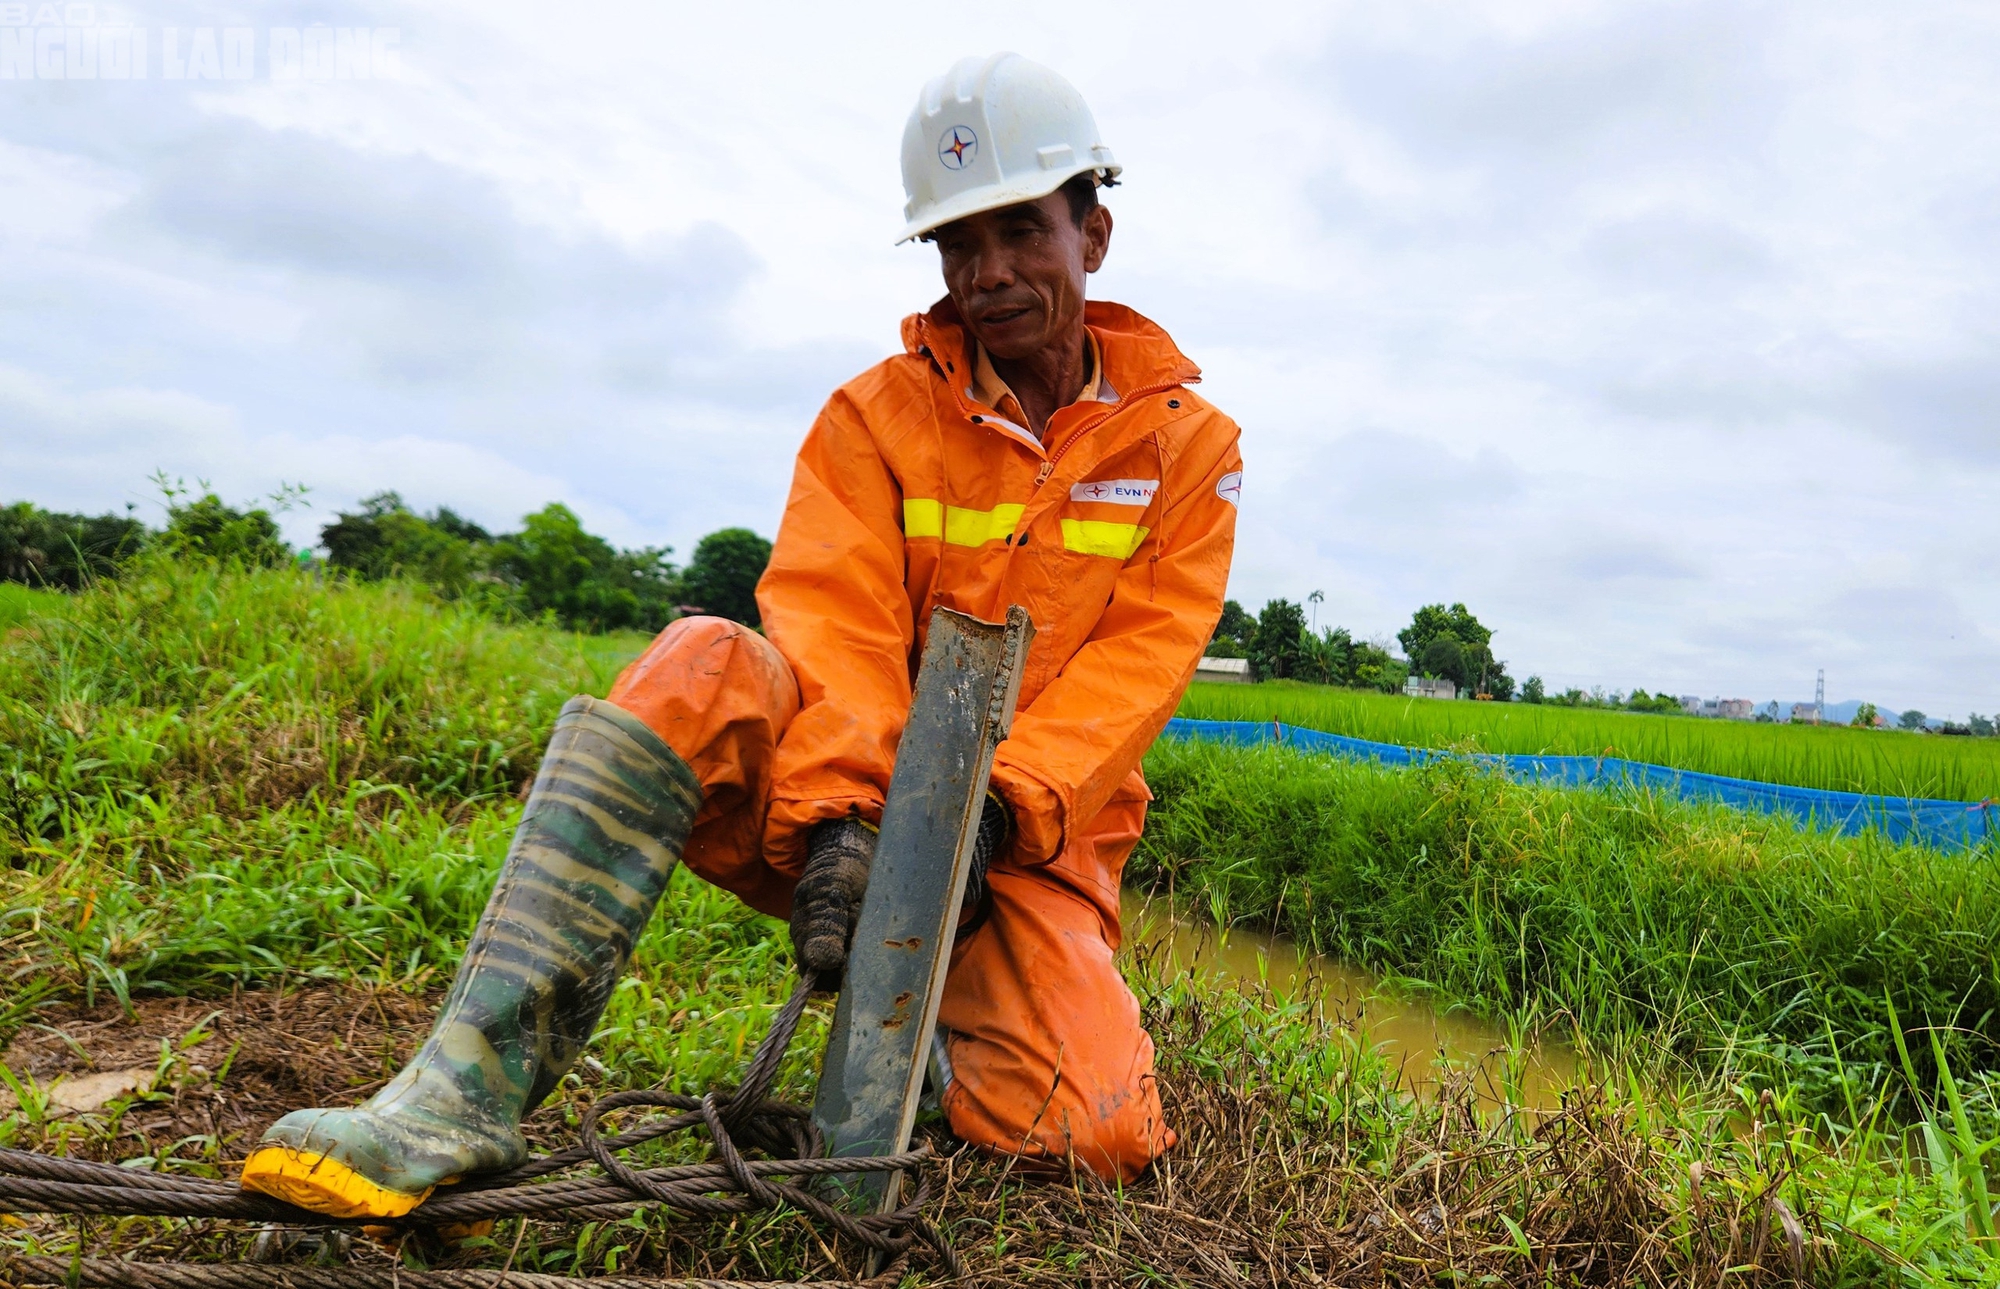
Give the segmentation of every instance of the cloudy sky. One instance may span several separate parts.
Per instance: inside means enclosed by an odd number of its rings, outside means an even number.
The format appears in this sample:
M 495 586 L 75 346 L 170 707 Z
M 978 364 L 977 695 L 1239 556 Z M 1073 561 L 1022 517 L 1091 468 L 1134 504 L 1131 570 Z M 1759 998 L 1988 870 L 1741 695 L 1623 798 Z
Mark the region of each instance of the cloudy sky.
M 0 5 L 0 24 L 136 25 L 148 33 L 147 80 L 0 80 L 0 499 L 158 514 L 148 476 L 161 469 L 245 500 L 300 482 L 313 503 L 287 526 L 306 545 L 335 510 L 384 487 L 499 527 L 556 498 L 616 542 L 678 547 L 723 524 L 774 530 L 794 448 L 830 388 L 895 348 L 898 319 L 941 293 L 931 249 L 890 244 L 900 224 L 899 133 L 920 84 L 962 55 L 1007 47 L 1057 67 L 1082 88 L 1125 169 L 1112 258 L 1092 287 L 1161 321 L 1205 370 L 1204 393 L 1242 423 L 1247 474 L 1232 593 L 1247 604 L 1323 590 L 1318 620 L 1386 636 L 1421 602 L 1466 600 L 1516 671 L 1570 684 L 1799 700 L 1823 666 L 1830 695 L 1949 714 L 2000 705 L 2000 7 L 1987 3 L 1325 3 L 1309 6 L 514 4 Z M 271 31 L 317 23 L 376 32 L 381 79 L 273 79 Z M 201 42 L 234 25 L 255 32 L 248 80 L 166 79 L 166 32 L 197 75 Z

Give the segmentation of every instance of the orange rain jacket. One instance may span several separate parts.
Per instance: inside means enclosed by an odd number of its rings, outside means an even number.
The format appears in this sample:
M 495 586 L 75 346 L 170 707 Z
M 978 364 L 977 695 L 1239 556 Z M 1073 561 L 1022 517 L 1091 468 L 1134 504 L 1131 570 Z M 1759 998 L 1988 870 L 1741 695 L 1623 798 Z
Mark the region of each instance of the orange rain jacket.
M 1231 558 L 1241 470 L 1236 424 L 1187 389 L 1200 374 L 1161 328 L 1122 305 L 1088 302 L 1084 319 L 1099 344 L 1103 400 L 1067 405 L 1049 421 L 1046 447 L 1026 428 L 971 400 L 967 335 L 949 299 L 903 322 L 904 351 L 841 387 L 823 409 L 800 452 L 779 539 L 756 595 L 768 636 L 795 668 L 802 705 L 776 754 L 764 855 L 780 871 L 798 873 L 809 825 L 853 812 L 879 820 L 931 610 L 940 605 L 992 621 L 1022 604 L 1037 628 L 1010 737 L 999 747 L 992 784 L 1013 809 L 1018 830 L 1010 861 L 1031 866 L 1056 858 L 1114 797 L 1150 801 L 1138 762 L 1176 707 L 1219 617 Z

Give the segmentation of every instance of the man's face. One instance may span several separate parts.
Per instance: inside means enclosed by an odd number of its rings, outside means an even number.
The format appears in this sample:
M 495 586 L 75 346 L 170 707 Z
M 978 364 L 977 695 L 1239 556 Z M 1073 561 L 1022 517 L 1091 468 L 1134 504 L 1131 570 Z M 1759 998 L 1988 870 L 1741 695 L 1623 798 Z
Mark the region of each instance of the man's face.
M 1101 206 L 1090 210 L 1080 228 L 1072 217 L 1067 198 L 1059 191 L 1037 200 L 969 216 L 938 228 L 934 236 L 948 293 L 977 340 L 992 354 L 1003 359 L 1021 359 L 1065 340 L 1079 326 L 1084 304 L 1086 275 L 1100 268 L 1108 249 L 1112 223 L 1109 211 Z

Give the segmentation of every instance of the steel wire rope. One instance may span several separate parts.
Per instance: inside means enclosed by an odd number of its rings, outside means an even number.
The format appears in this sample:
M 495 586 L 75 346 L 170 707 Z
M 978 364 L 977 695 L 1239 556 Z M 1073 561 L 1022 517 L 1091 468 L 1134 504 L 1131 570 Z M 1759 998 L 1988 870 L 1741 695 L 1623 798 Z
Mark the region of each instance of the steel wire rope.
M 933 1190 L 921 1167 L 936 1157 L 927 1145 L 892 1154 L 830 1158 L 807 1107 L 766 1096 L 818 982 L 804 976 L 777 1013 L 733 1092 L 701 1096 L 639 1089 L 611 1094 L 585 1109 L 578 1126 L 579 1144 L 533 1158 L 514 1169 L 441 1188 L 403 1218 L 333 1219 L 222 1181 L 149 1172 L 14 1149 L 0 1149 L 0 1209 L 63 1214 L 237 1219 L 309 1227 L 366 1226 L 405 1230 L 496 1218 L 558 1215 L 581 1220 L 620 1218 L 652 1205 L 714 1218 L 788 1205 L 890 1261 L 883 1273 L 861 1282 L 809 1281 L 821 1289 L 842 1283 L 893 1286 L 918 1240 L 930 1246 L 953 1278 L 965 1275 L 955 1251 L 923 1214 Z M 726 1285 L 778 1289 L 781 1282 L 556 1276 L 510 1270 L 415 1271 L 284 1265 L 131 1262 L 113 1258 L 41 1257 L 0 1252 L 0 1277 L 27 1283 L 95 1286 L 99 1289 L 501 1289 L 597 1289 L 720 1289 Z M 800 1183 L 833 1175 L 918 1170 L 919 1180 L 907 1203 L 885 1214 L 850 1213 Z M 616 1157 L 621 1150 L 698 1126 L 708 1132 L 715 1157 L 700 1163 L 637 1169 Z M 600 1122 L 611 1111 L 644 1107 L 678 1110 L 607 1137 Z M 542 1182 L 535 1179 L 590 1164 L 602 1175 Z M 770 1158 L 748 1159 L 745 1146 Z

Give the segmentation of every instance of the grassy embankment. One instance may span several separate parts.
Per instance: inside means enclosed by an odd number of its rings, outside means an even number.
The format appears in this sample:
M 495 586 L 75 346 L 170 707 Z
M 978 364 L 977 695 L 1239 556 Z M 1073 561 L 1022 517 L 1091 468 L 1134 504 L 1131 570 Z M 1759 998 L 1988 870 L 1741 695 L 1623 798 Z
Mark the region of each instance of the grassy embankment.
M 1788 821 L 1636 791 L 1579 790 L 1519 784 L 1460 761 L 1403 771 L 1274 747 L 1244 749 L 1164 740 L 1147 758 L 1157 802 L 1128 878 L 1208 908 L 1217 921 L 1274 925 L 1307 946 L 1426 985 L 1443 998 L 1498 1015 L 1556 1016 L 1601 1046 L 1677 1056 L 1700 1068 L 1722 1062 L 1832 1106 L 1846 1081 L 1859 1080 L 1864 1096 L 1902 1087 L 1892 1015 L 1908 1027 L 1939 1030 L 1961 1070 L 2000 1070 L 2000 871 L 1987 853 L 1955 854 L 1794 828 Z
M 1975 801 L 2000 797 L 2000 740 L 1938 737 L 1898 732 L 1729 721 L 1514 703 L 1449 702 L 1278 682 L 1251 686 L 1207 683 L 1192 686 L 1180 709 L 1182 716 L 1220 720 L 1279 721 L 1342 735 L 1407 746 L 1470 747 L 1483 752 L 1606 755 L 1707 773 L 1806 787 L 1910 797 Z
M 499 625 L 401 588 L 323 586 L 290 571 L 249 576 L 164 566 L 27 615 L 0 644 L 0 1036 L 65 1060 L 61 1034 L 97 1035 L 124 1012 L 158 1028 L 174 994 L 210 997 L 216 1018 L 162 1034 L 155 1090 L 61 1117 L 35 1085 L 0 1123 L 0 1144 L 82 1151 L 152 1167 L 223 1172 L 258 1124 L 226 1110 L 252 1074 L 281 1097 L 370 1085 L 420 1036 L 422 1007 L 381 1001 L 441 986 L 485 897 L 544 735 L 568 693 L 599 692 L 638 644 Z M 1741 1098 L 1714 1073 L 1652 1090 L 1616 1079 L 1541 1122 L 1455 1093 L 1421 1105 L 1347 1023 L 1310 1001 L 1135 968 L 1134 980 L 1160 1041 L 1162 1086 L 1185 1139 L 1163 1176 L 1113 1194 L 1091 1184 L 1030 1185 L 993 1163 L 957 1155 L 939 1215 L 977 1271 L 1012 1283 L 1256 1283 L 1460 1279 L 1518 1283 L 1772 1283 L 1802 1264 L 1817 1283 L 1874 1283 L 1885 1275 L 2000 1284 L 2000 1263 L 1967 1234 L 1974 1174 L 1955 1152 L 1981 1125 L 1937 1116 L 1936 1160 L 1906 1155 L 1878 1094 L 1830 1117 L 1810 1115 L 1787 1085 Z M 1466 776 L 1374 774 L 1340 798 L 1322 795 L 1335 770 L 1282 755 L 1160 747 L 1150 758 L 1163 804 L 1141 865 L 1152 878 L 1215 891 L 1222 916 L 1278 916 L 1256 904 L 1264 886 L 1317 912 L 1299 926 L 1308 939 L 1407 972 L 1458 953 L 1467 968 L 1438 982 L 1534 1023 L 1534 1007 L 1577 1006 L 1609 982 L 1638 998 L 1661 992 L 1644 971 L 1506 974 L 1542 951 L 1540 919 L 1515 943 L 1473 933 L 1489 882 L 1590 859 L 1598 881 L 1576 905 L 1608 965 L 1640 927 L 1598 907 L 1655 899 L 1659 887 L 1614 881 L 1617 857 L 1651 851 L 1723 882 L 1768 865 L 1758 840 L 1701 846 L 1723 823 L 1665 807 L 1567 823 L 1557 798 Z M 536 1121 L 545 1137 L 603 1091 L 661 1084 L 694 1090 L 729 1078 L 787 988 L 783 929 L 683 875 L 643 941 L 587 1063 Z M 718 1228 L 696 1222 L 534 1223 L 512 1257 L 516 1268 L 773 1276 L 829 1273 L 850 1251 L 825 1246 L 796 1215 L 773 1215 Z M 244 1238 L 196 1224 L 30 1220 L 0 1235 L 0 1247 L 240 1254 Z M 358 998 L 317 1044 L 272 1054 L 254 1031 L 286 1032 L 286 999 Z M 1327 807 L 1372 841 L 1377 870 L 1338 873 Z M 1442 923 L 1469 928 L 1449 953 L 1413 937 L 1416 874 Z M 781 1077 L 792 1096 L 809 1087 L 819 1012 Z M 1337 939 L 1334 900 L 1381 906 L 1372 930 Z M 1660 1018 L 1693 1036 L 1703 973 Z M 499 1266 L 517 1233 L 505 1223 L 494 1246 L 462 1250 L 457 1264 Z M 1568 843 L 1593 828 L 1616 846 L 1593 859 Z M 1747 958 L 1716 978 L 1753 984 L 1765 961 Z M 1911 935 L 1958 924 L 1909 921 Z M 1655 1013 L 1609 1011 L 1607 1025 Z M 1867 1029 L 1842 1013 L 1836 1032 Z

